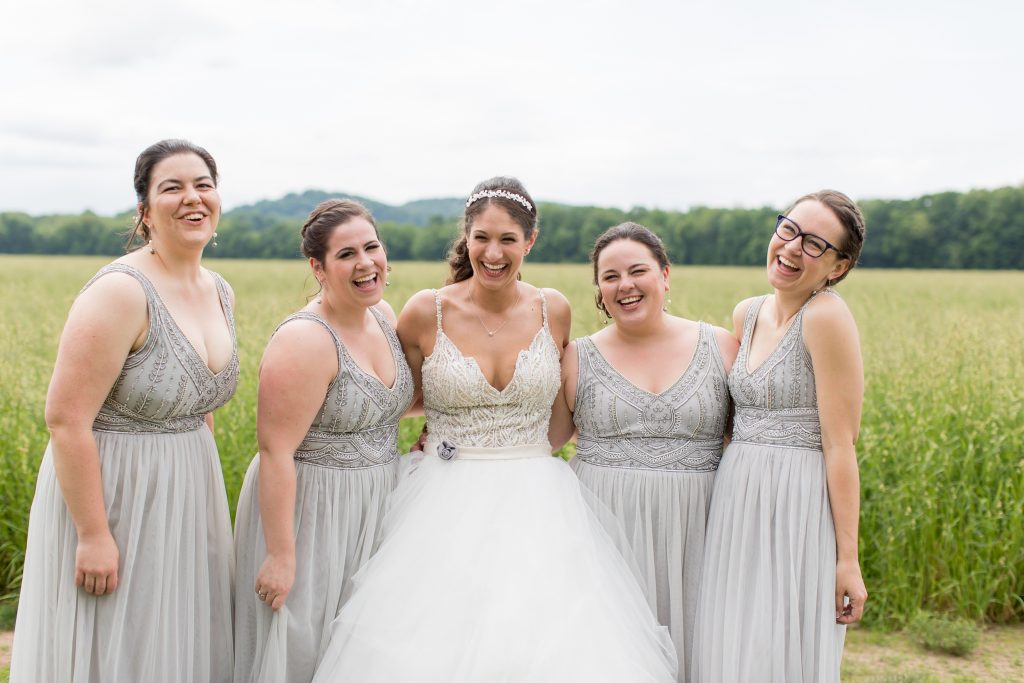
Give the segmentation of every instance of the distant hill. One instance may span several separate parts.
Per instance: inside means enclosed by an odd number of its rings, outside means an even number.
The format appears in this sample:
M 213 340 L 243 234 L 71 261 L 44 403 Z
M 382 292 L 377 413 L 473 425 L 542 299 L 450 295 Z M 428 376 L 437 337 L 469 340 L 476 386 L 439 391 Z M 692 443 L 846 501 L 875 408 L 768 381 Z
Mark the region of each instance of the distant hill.
M 317 204 L 329 198 L 343 198 L 358 201 L 367 207 L 379 223 L 390 222 L 422 226 L 437 218 L 445 222 L 453 220 L 461 216 L 464 200 L 457 198 L 442 198 L 418 200 L 395 206 L 345 192 L 328 192 L 320 190 L 308 190 L 301 193 L 290 193 L 279 199 L 273 200 L 263 200 L 253 204 L 240 206 L 224 214 L 236 218 L 259 216 L 263 218 L 278 218 L 303 221 Z

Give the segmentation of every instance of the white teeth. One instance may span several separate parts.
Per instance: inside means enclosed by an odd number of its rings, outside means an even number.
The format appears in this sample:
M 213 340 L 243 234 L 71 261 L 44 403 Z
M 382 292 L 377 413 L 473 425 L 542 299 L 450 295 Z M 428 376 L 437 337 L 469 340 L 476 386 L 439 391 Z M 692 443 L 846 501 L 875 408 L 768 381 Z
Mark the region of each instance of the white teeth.
M 186 220 L 201 220 L 204 216 L 200 213 L 194 213 L 184 216 L 185 221 Z
M 491 271 L 496 272 L 504 269 L 507 265 L 498 265 L 496 266 L 484 263 L 482 265 L 487 269 Z
M 790 261 L 784 257 L 780 255 L 779 260 L 782 264 L 790 268 L 799 269 L 799 267 L 794 263 Z
M 355 280 L 353 281 L 357 284 L 360 284 L 366 282 L 376 279 L 376 274 L 372 274 Z
M 636 296 L 627 297 L 618 301 L 622 305 L 626 305 L 640 301 L 643 297 L 638 295 Z

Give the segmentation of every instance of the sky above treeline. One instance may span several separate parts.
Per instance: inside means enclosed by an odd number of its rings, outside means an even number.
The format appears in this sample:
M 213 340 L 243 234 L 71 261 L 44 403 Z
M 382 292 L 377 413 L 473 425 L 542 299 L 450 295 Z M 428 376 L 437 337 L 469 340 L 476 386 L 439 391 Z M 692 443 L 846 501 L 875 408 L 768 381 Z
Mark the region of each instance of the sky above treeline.
M 1024 184 L 1024 39 L 1024 1 L 860 0 L 854 2 L 634 0 L 573 2 L 523 0 L 513 3 L 340 0 L 174 2 L 35 0 L 0 3 L 0 211 L 116 213 L 133 207 L 132 173 L 135 158 L 146 145 L 166 137 L 184 137 L 206 147 L 219 161 L 224 208 L 310 189 L 348 192 L 395 204 L 415 199 L 467 195 L 478 181 L 500 173 L 518 176 L 538 200 L 620 207 L 779 206 L 808 191 L 832 186 L 859 198 L 907 198 L 933 192 Z

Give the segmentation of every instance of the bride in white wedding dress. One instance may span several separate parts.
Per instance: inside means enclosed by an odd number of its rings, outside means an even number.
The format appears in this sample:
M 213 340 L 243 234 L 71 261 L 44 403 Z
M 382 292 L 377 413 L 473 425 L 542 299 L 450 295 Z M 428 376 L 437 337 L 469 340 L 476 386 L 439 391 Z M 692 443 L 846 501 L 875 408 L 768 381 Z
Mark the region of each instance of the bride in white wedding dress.
M 450 286 L 413 295 L 400 316 L 399 334 L 422 396 L 429 431 L 422 460 L 394 491 L 379 550 L 354 578 L 354 591 L 334 623 L 330 642 L 313 683 L 502 682 L 670 683 L 676 680 L 676 655 L 666 629 L 658 624 L 634 577 L 567 463 L 550 455 L 548 428 L 552 404 L 560 385 L 559 357 L 569 335 L 570 311 L 564 296 L 553 290 L 541 290 L 519 280 L 519 268 L 537 237 L 535 204 L 518 180 L 498 177 L 478 185 L 466 204 L 463 239 L 452 249 Z

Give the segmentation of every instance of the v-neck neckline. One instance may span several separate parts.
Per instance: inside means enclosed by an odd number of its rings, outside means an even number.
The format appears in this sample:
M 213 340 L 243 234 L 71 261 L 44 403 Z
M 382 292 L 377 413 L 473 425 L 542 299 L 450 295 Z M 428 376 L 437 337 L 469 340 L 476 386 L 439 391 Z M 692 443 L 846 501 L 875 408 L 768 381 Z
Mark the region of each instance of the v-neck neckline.
M 475 357 L 464 354 L 455 343 L 442 329 L 438 328 L 438 337 L 444 337 L 461 359 L 473 365 L 479 376 L 487 387 L 499 396 L 503 396 L 518 379 L 520 375 L 519 371 L 522 358 L 529 355 L 543 332 L 547 329 L 546 320 L 532 338 L 528 346 L 517 353 L 512 377 L 504 387 L 498 390 L 487 378 Z M 435 350 L 425 360 L 435 357 L 437 351 L 435 342 Z
M 804 302 L 787 325 L 775 346 L 765 357 L 753 371 L 749 367 L 749 360 L 750 350 L 760 311 L 770 295 L 764 295 L 758 304 L 752 318 L 749 331 L 745 331 L 745 340 L 742 367 L 747 376 L 753 376 L 762 370 L 780 351 L 804 310 L 813 297 Z
M 122 263 L 122 265 L 136 272 L 146 283 L 153 293 L 156 300 L 161 307 L 168 320 L 183 339 L 188 348 L 201 365 L 212 378 L 216 379 L 223 375 L 234 363 L 237 357 L 237 346 L 233 321 L 219 283 L 214 278 L 214 283 L 222 313 L 232 344 L 232 353 L 224 367 L 219 371 L 213 371 L 195 347 L 192 341 L 177 322 L 152 280 L 139 269 L 131 265 Z
M 678 387 L 689 374 L 701 352 L 701 346 L 704 341 L 704 334 L 703 325 L 699 326 L 697 343 L 692 355 L 683 371 L 672 384 L 662 391 L 657 393 L 649 391 L 639 386 L 620 372 L 605 356 L 591 337 L 587 337 L 590 345 L 594 350 L 596 355 L 600 362 L 631 387 L 649 397 L 662 399 L 672 391 Z
M 347 348 L 339 332 L 333 328 L 327 320 L 321 318 L 333 332 L 343 352 L 353 367 L 366 377 L 378 384 L 389 393 L 393 393 L 399 382 L 399 365 L 395 350 L 381 317 L 376 310 L 371 307 L 369 309 L 383 335 L 388 346 L 395 374 L 391 386 L 387 385 L 381 378 L 361 366 Z

